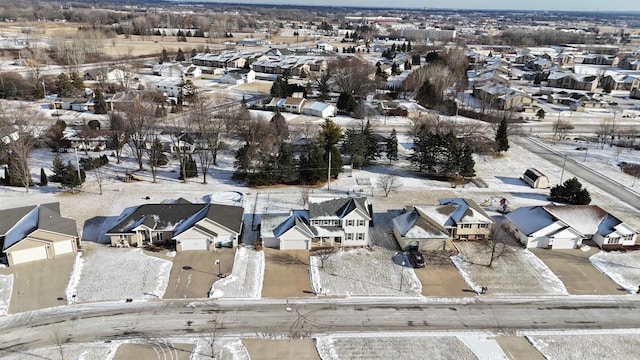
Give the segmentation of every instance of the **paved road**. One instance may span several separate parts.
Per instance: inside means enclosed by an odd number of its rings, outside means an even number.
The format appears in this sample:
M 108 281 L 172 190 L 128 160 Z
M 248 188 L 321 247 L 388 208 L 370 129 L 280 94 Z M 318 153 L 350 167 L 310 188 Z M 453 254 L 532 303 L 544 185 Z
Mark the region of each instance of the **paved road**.
M 56 338 L 78 343 L 137 337 L 165 337 L 173 335 L 187 335 L 191 333 L 210 334 L 216 328 L 216 335 L 253 336 L 260 334 L 286 334 L 294 336 L 305 336 L 324 333 L 351 332 L 387 333 L 397 331 L 450 331 L 487 330 L 505 334 L 513 334 L 518 331 L 536 330 L 605 329 L 627 329 L 640 327 L 637 315 L 640 310 L 640 296 L 591 297 L 503 298 L 498 299 L 486 298 L 467 300 L 454 299 L 431 302 L 421 299 L 391 299 L 318 299 L 290 301 L 284 300 L 267 300 L 255 301 L 231 300 L 217 301 L 169 300 L 131 303 L 119 302 L 74 305 L 12 315 L 0 318 L 0 354 L 57 344 Z
M 575 175 L 580 179 L 585 181 L 607 193 L 640 210 L 640 196 L 636 193 L 631 191 L 625 187 L 591 171 L 586 169 L 573 159 L 568 158 L 566 162 L 565 170 Z M 512 140 L 531 152 L 556 165 L 562 168 L 565 158 L 560 154 L 558 154 L 525 138 L 519 137 L 512 137 Z

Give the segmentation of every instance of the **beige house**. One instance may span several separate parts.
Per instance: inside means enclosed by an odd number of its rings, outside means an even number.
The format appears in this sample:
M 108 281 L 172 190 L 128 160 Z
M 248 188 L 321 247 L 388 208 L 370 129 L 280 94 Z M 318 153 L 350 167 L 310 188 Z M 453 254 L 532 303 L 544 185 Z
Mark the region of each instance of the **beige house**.
M 558 71 L 550 73 L 548 80 L 548 86 L 553 87 L 577 90 L 583 90 L 591 92 L 595 91 L 598 85 L 598 77 L 594 75 L 577 74 L 570 72 L 565 72 Z
M 462 198 L 439 199 L 439 205 L 430 205 L 414 206 L 407 209 L 405 213 L 393 219 L 393 230 L 394 236 L 403 250 L 410 248 L 416 248 L 420 250 L 431 250 L 442 249 L 447 239 L 460 240 L 481 240 L 489 238 L 493 221 L 473 200 Z
M 211 251 L 220 246 L 236 247 L 242 230 L 243 216 L 244 211 L 243 207 L 215 204 L 194 204 L 180 198 L 176 203 L 168 204 L 148 204 L 139 206 L 130 214 L 122 217 L 113 228 L 107 231 L 112 246 L 121 247 L 155 245 L 169 245 L 175 242 L 176 251 L 200 250 Z
M 492 83 L 488 83 L 479 87 L 475 87 L 473 91 L 473 96 L 481 101 L 482 101 L 484 107 L 494 108 L 501 110 L 510 110 L 519 111 L 534 104 L 535 102 L 534 98 L 521 91 L 516 90 L 499 84 Z
M 60 215 L 59 202 L 4 210 L 0 210 L 0 242 L 2 246 L 2 254 L 6 256 L 6 260 L 9 266 L 42 260 L 55 258 L 64 255 L 73 254 L 77 252 L 79 245 L 79 240 L 75 220 L 64 218 Z

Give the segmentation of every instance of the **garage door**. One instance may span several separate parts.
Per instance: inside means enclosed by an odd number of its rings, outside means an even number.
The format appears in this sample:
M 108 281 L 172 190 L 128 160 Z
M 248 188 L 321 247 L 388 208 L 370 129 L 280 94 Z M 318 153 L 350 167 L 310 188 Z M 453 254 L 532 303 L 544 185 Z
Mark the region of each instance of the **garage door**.
M 578 239 L 574 238 L 554 238 L 552 248 L 555 249 L 573 249 L 577 246 Z
M 64 254 L 71 253 L 74 251 L 73 248 L 72 240 L 67 240 L 65 241 L 59 241 L 54 243 L 54 251 L 55 255 L 59 255 Z
M 280 245 L 281 245 L 280 249 L 283 250 L 307 250 L 308 248 L 308 241 L 306 240 L 285 240 L 287 241 L 282 241 Z
M 209 243 L 208 239 L 204 238 L 200 239 L 186 239 L 180 240 L 181 249 L 182 251 L 197 250 L 208 250 L 209 248 Z
M 13 264 L 17 264 L 46 259 L 47 259 L 47 254 L 45 246 L 40 246 L 42 247 L 37 247 L 28 249 L 12 251 L 11 254 Z

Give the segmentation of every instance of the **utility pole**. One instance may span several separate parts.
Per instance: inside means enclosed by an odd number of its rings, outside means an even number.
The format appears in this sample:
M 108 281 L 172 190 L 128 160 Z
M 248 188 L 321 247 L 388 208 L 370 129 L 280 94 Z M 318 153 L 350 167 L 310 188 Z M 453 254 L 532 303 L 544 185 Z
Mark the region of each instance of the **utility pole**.
M 81 176 L 79 160 L 77 148 L 77 146 L 74 148 L 75 150 L 76 163 L 77 167 L 78 181 L 81 182 Z M 85 145 L 86 147 L 86 144 Z
M 332 160 L 331 157 L 332 155 L 331 148 L 329 149 L 328 164 L 328 175 L 327 186 L 327 190 L 330 190 L 331 169 L 331 164 Z
M 563 177 L 568 154 L 565 154 L 563 165 L 562 171 L 561 173 L 560 184 L 562 184 Z

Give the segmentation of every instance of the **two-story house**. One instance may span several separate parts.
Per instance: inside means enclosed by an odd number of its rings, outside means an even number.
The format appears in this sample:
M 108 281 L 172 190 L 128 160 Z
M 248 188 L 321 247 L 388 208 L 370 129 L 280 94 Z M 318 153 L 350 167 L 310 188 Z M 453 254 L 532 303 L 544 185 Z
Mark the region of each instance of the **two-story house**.
M 264 246 L 278 248 L 282 250 L 303 249 L 310 250 L 317 247 L 328 246 L 339 246 L 344 247 L 365 246 L 370 244 L 369 228 L 372 220 L 371 209 L 365 197 L 353 198 L 310 199 L 309 210 L 295 210 L 287 214 L 267 214 L 262 217 L 261 228 L 261 238 Z

